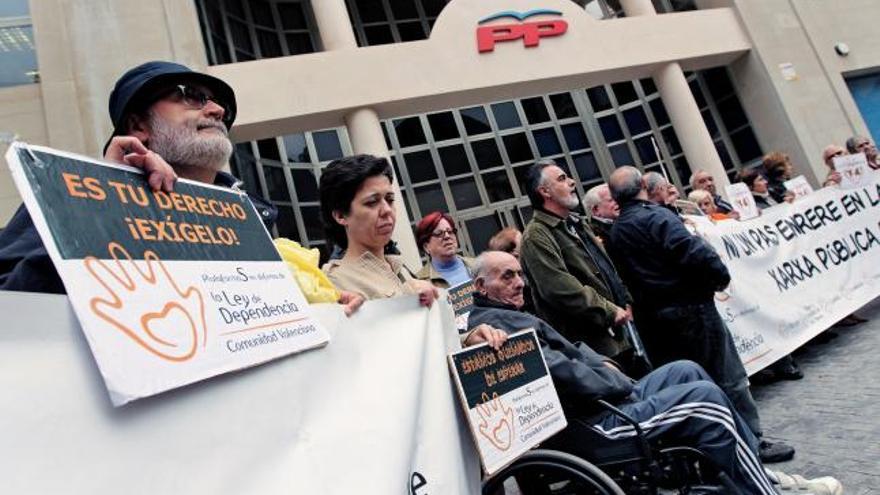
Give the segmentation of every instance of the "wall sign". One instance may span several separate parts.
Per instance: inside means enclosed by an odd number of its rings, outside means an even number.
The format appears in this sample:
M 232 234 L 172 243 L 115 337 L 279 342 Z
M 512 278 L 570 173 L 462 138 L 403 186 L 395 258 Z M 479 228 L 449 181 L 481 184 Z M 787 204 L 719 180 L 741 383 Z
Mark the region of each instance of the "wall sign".
M 476 33 L 478 49 L 479 53 L 494 52 L 496 42 L 513 41 L 522 39 L 525 47 L 538 47 L 541 37 L 550 37 L 562 35 L 567 31 L 568 23 L 563 19 L 531 21 L 526 23 L 526 19 L 537 16 L 562 16 L 562 12 L 546 9 L 534 9 L 522 13 L 510 10 L 497 13 L 486 17 L 480 20 Z M 512 18 L 520 22 L 512 23 L 484 25 L 500 19 Z

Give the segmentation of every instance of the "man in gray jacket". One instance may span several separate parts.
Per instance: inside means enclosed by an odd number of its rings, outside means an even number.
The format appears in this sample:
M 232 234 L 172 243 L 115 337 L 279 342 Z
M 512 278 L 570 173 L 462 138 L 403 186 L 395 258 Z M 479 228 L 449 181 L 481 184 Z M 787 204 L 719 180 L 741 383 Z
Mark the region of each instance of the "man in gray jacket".
M 655 444 L 692 446 L 702 451 L 715 462 L 744 494 L 777 494 L 779 490 L 802 490 L 815 494 L 840 494 L 842 490 L 839 481 L 829 477 L 807 480 L 801 477 L 766 472 L 757 456 L 758 442 L 724 393 L 698 365 L 689 361 L 676 361 L 659 368 L 635 382 L 621 372 L 613 361 L 597 353 L 581 342 L 572 343 L 541 319 L 519 311 L 523 304 L 522 290 L 524 285 L 520 263 L 508 253 L 488 251 L 478 257 L 473 271 L 475 285 L 474 306 L 469 316 L 469 327 L 485 324 L 510 333 L 529 328 L 535 329 L 547 364 L 568 420 L 568 426 L 544 444 L 583 457 L 590 457 L 589 447 L 581 438 L 598 433 L 614 440 L 635 436 L 634 428 L 613 415 L 595 408 L 598 398 L 608 401 L 639 422 L 649 442 Z

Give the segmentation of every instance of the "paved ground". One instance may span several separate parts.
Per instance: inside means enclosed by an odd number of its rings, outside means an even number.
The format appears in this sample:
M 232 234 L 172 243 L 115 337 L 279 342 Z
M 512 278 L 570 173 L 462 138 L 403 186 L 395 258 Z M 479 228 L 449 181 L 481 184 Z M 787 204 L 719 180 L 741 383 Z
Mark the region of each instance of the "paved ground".
M 833 475 L 842 481 L 846 495 L 880 495 L 880 387 L 880 297 L 857 312 L 872 321 L 853 327 L 832 329 L 838 336 L 824 343 L 811 342 L 795 353 L 795 358 L 806 376 L 801 381 L 787 381 L 753 387 L 753 393 L 759 406 L 767 438 L 786 441 L 798 449 L 793 461 L 770 465 L 771 469 L 810 476 Z

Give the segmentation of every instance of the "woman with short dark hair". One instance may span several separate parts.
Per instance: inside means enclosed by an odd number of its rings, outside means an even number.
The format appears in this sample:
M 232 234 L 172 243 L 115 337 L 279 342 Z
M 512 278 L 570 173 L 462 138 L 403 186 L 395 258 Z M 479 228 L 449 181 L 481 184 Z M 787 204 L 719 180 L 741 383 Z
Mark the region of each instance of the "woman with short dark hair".
M 793 194 L 785 187 L 784 182 L 791 179 L 794 169 L 789 156 L 780 152 L 771 152 L 764 156 L 762 160 L 762 165 L 764 170 L 764 174 L 768 183 L 768 191 L 771 197 L 778 203 L 793 200 Z
M 430 306 L 437 296 L 436 290 L 428 284 L 415 280 L 399 256 L 384 254 L 385 247 L 391 238 L 396 221 L 395 196 L 392 171 L 387 159 L 370 155 L 357 155 L 333 161 L 322 172 L 319 188 L 322 216 L 329 239 L 345 250 L 345 255 L 340 259 L 330 261 L 322 267 L 328 277 L 339 289 L 355 292 L 368 299 L 384 298 L 410 294 L 418 294 L 421 305 Z
M 747 185 L 752 194 L 758 208 L 760 210 L 779 204 L 770 194 L 768 188 L 768 182 L 761 173 L 753 168 L 743 169 L 738 175 L 739 180 Z

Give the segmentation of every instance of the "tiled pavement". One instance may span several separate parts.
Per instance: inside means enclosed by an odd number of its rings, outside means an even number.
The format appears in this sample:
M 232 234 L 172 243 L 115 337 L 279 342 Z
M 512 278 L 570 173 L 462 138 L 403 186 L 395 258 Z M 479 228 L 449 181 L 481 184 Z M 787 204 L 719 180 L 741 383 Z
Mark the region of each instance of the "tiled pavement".
M 770 465 L 771 469 L 800 474 L 809 477 L 832 475 L 842 481 L 846 495 L 880 495 L 880 297 L 856 312 L 872 321 L 852 327 L 831 329 L 838 336 L 824 343 L 813 341 L 795 352 L 795 358 L 805 375 L 805 379 L 753 386 L 753 394 L 759 406 L 766 437 L 771 440 L 782 440 L 796 447 L 797 453 L 792 461 Z

